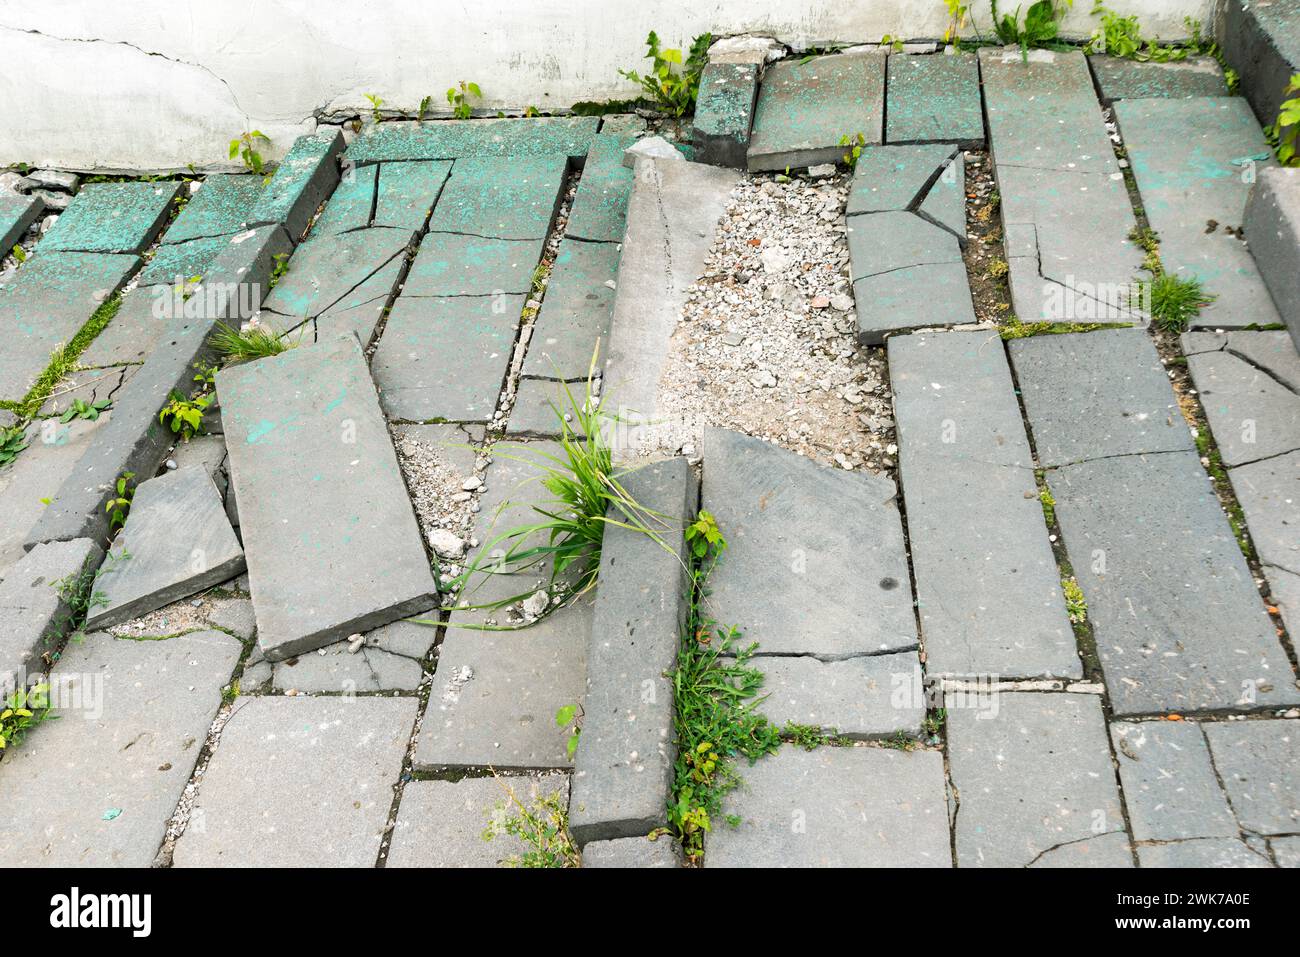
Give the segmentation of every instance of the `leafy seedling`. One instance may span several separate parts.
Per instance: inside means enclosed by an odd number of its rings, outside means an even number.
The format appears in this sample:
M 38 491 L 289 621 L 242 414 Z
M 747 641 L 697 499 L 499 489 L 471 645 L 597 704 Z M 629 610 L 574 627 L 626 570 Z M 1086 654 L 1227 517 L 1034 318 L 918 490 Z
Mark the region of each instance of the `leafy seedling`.
M 265 164 L 259 148 L 271 146 L 271 140 L 259 130 L 252 130 L 244 133 L 229 142 L 229 158 L 233 159 L 238 156 L 242 161 L 246 169 L 255 174 L 264 175 Z
M 92 402 L 87 402 L 81 399 L 73 399 L 71 405 L 60 417 L 60 421 L 65 424 L 75 419 L 94 421 L 98 419 L 101 413 L 111 408 L 112 402 L 106 399 Z
M 457 87 L 449 88 L 446 94 L 446 99 L 451 106 L 454 116 L 459 119 L 469 119 L 472 115 L 471 97 L 478 100 L 482 100 L 482 93 L 478 84 L 461 80 Z
M 134 492 L 132 481 L 135 477 L 133 472 L 128 471 L 119 476 L 115 483 L 114 489 L 115 495 L 105 504 L 105 510 L 109 517 L 110 530 L 123 526 L 129 511 Z

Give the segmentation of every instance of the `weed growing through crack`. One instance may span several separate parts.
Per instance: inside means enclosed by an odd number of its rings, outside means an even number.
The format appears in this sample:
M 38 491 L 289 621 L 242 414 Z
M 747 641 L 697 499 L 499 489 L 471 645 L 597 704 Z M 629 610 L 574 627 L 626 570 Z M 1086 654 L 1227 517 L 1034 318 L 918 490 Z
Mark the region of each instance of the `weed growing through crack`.
M 1143 38 L 1138 15 L 1120 16 L 1100 2 L 1096 2 L 1092 11 L 1093 15 L 1101 17 L 1101 25 L 1092 33 L 1083 50 L 1088 54 L 1107 54 L 1111 56 L 1145 62 L 1170 62 L 1183 60 L 1192 52 L 1190 48 L 1170 45 L 1160 45 L 1157 39 Z
M 50 684 L 40 683 L 26 689 L 16 688 L 0 704 L 0 757 L 11 747 L 19 746 L 30 729 L 43 721 L 53 717 L 49 703 Z
M 29 444 L 25 428 L 19 426 L 0 428 L 0 467 L 4 466 L 15 460 L 20 453 L 27 448 Z
M 226 363 L 240 363 L 266 357 L 277 355 L 292 347 L 282 336 L 263 326 L 252 326 L 246 330 L 241 330 L 224 323 L 219 323 L 209 342 Z
M 1205 291 L 1199 279 L 1193 278 L 1183 278 L 1163 272 L 1150 281 L 1151 318 L 1164 330 L 1171 332 L 1180 332 L 1186 329 L 1192 318 L 1199 314 L 1201 308 L 1213 302 L 1218 297 Z
M 846 152 L 842 155 L 842 160 L 851 170 L 856 168 L 866 142 L 864 134 L 859 132 L 851 136 L 848 134 L 842 135 L 838 143 L 839 146 L 846 148 Z
M 94 421 L 98 419 L 101 413 L 111 409 L 112 402 L 107 399 L 90 402 L 80 399 L 73 399 L 70 406 L 60 417 L 59 422 L 66 424 L 75 419 Z
M 651 104 L 663 112 L 678 118 L 693 112 L 698 94 L 701 73 L 707 61 L 708 48 L 713 40 L 711 34 L 706 33 L 695 38 L 685 59 L 680 48 L 662 48 L 656 31 L 650 31 L 646 39 L 647 49 L 646 58 L 651 60 L 651 69 L 643 75 L 634 70 L 620 70 L 619 74 L 640 86 Z
M 105 511 L 109 517 L 109 528 L 113 529 L 123 526 L 129 511 L 134 492 L 133 480 L 136 474 L 129 471 L 123 473 L 116 479 L 114 487 L 114 495 L 105 503 Z
M 449 88 L 446 92 L 446 98 L 453 111 L 453 115 L 458 119 L 469 119 L 472 115 L 472 106 L 470 102 L 470 98 L 482 100 L 482 93 L 480 87 L 475 82 L 468 82 L 461 80 L 456 87 Z
M 1063 579 L 1061 583 L 1066 605 L 1067 614 L 1072 623 L 1078 624 L 1087 620 L 1087 604 L 1086 599 L 1075 577 L 1071 576 Z
M 1300 166 L 1300 99 L 1300 95 L 1281 102 L 1278 118 L 1263 130 L 1270 143 L 1274 144 L 1280 165 L 1290 167 Z M 1300 93 L 1300 73 L 1292 75 L 1284 93 Z
M 1020 7 L 1012 14 L 999 15 L 997 0 L 992 0 L 991 13 L 995 34 L 1003 45 L 1020 45 L 1023 62 L 1028 62 L 1028 49 L 1054 45 L 1059 35 L 1061 18 L 1072 5 L 1073 0 L 1038 0 L 1027 9 L 1023 26 L 1019 22 Z
M 483 840 L 490 841 L 503 834 L 513 837 L 522 842 L 527 848 L 523 853 L 501 861 L 504 866 L 524 868 L 575 868 L 581 865 L 580 854 L 568 830 L 568 811 L 561 794 L 554 792 L 538 796 L 528 806 L 520 801 L 513 788 L 506 782 L 507 800 L 498 806 L 498 811 L 483 833 Z
M 252 173 L 259 175 L 263 175 L 265 171 L 265 162 L 260 150 L 271 145 L 271 140 L 259 130 L 252 130 L 244 133 L 229 142 L 229 159 L 240 158 L 247 170 Z
M 38 377 L 20 404 L 18 410 L 20 417 L 26 418 L 35 415 L 57 385 L 76 369 L 78 359 L 82 353 L 113 319 L 121 307 L 122 297 L 120 292 L 104 302 L 97 308 L 86 323 L 67 344 L 55 349 L 46 368 Z
M 384 102 L 383 98 L 375 94 L 365 93 L 364 95 L 371 105 L 371 113 L 373 122 L 376 124 L 380 123 L 382 119 L 382 114 L 381 109 Z

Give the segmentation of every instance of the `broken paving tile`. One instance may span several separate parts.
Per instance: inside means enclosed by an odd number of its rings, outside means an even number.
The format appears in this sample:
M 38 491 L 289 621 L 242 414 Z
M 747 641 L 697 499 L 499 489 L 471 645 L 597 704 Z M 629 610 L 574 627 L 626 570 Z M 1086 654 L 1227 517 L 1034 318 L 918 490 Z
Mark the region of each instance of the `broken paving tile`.
M 1109 55 L 1090 55 L 1088 61 L 1095 78 L 1102 103 L 1109 105 L 1112 101 L 1145 98 L 1180 98 L 1227 97 L 1229 93 L 1221 67 L 1212 56 L 1193 56 L 1179 62 L 1145 62 Z
M 1036 868 L 1133 868 L 1133 849 L 1127 835 L 1121 831 L 1106 833 L 1059 846 L 1045 852 L 1030 866 Z
M 954 158 L 957 148 L 948 144 L 921 144 L 896 146 L 871 146 L 864 148 L 855 166 L 846 211 L 849 216 L 865 213 L 912 209 L 917 207 Z
M 1095 694 L 1004 692 L 965 701 L 947 699 L 948 756 L 952 783 L 961 800 L 954 838 L 958 865 L 962 867 L 1018 867 L 1031 865 L 1052 850 L 1066 844 L 1124 830 L 1125 825 L 1100 700 Z
M 13 565 L 4 570 L 4 578 L 0 583 L 0 691 L 8 692 L 23 674 L 43 673 L 48 667 L 41 656 L 52 650 L 68 629 L 73 618 L 67 599 L 74 589 L 82 588 L 103 556 L 100 547 L 88 538 L 36 545 Z
M 68 208 L 40 241 L 40 247 L 44 252 L 59 251 L 138 254 L 148 248 L 164 226 L 173 201 L 182 186 L 179 182 L 162 181 L 158 182 L 122 182 L 89 184 L 82 188 Z
M 260 195 L 264 184 L 264 177 L 254 174 L 208 175 L 198 190 L 190 198 L 166 232 L 163 238 L 164 245 L 182 243 L 197 239 L 227 236 L 243 230 Z
M 544 249 L 544 239 L 509 240 L 445 233 L 429 232 L 424 236 L 404 284 L 403 293 L 405 297 L 493 296 L 501 294 L 523 294 L 531 292 L 534 274 Z
M 524 297 L 505 295 L 444 298 L 399 297 L 392 309 L 371 366 L 384 408 L 390 417 L 411 421 L 444 420 L 488 423 L 492 419 L 512 355 Z
M 815 727 L 845 737 L 858 739 L 891 738 L 899 732 L 915 737 L 920 735 L 925 713 L 924 695 L 900 694 L 900 689 L 921 688 L 920 661 L 915 651 L 897 654 L 865 656 L 826 662 L 807 656 L 761 656 L 751 659 L 747 665 L 763 673 L 762 702 L 755 709 L 780 728 L 790 724 Z
M 356 164 L 398 160 L 442 160 L 466 157 L 522 157 L 560 155 L 577 160 L 584 156 L 600 124 L 600 118 L 574 116 L 513 119 L 442 120 L 427 122 L 385 122 L 367 130 L 353 142 L 347 154 Z
M 98 402 L 111 402 L 113 396 L 131 377 L 139 367 L 134 365 L 103 368 L 84 369 L 71 372 L 56 384 L 50 396 L 36 413 L 39 417 L 58 416 L 74 408 L 74 403 L 79 401 L 91 406 Z
M 568 162 L 565 156 L 516 156 L 497 158 L 472 158 L 457 161 L 430 218 L 428 230 L 502 239 L 542 239 L 548 234 L 558 207 Z
M 720 621 L 744 622 L 745 642 L 758 642 L 758 654 L 808 654 L 827 660 L 886 651 L 906 651 L 917 647 L 917 633 L 894 483 L 879 476 L 827 467 L 754 438 L 721 429 L 708 428 L 703 439 L 704 470 L 702 507 L 712 512 L 731 541 L 726 562 L 718 565 L 711 578 L 713 615 Z M 815 504 L 828 501 L 838 503 L 832 514 Z
M 0 250 L 5 256 L 20 241 L 44 209 L 44 202 L 38 197 L 27 197 L 0 191 Z
M 964 155 L 959 152 L 945 168 L 917 209 L 919 214 L 953 233 L 964 248 L 967 239 L 966 226 L 966 205 Z
M 602 133 L 593 139 L 573 201 L 565 235 L 578 240 L 617 242 L 622 240 L 626 225 L 627 208 L 634 180 L 634 172 L 623 165 L 623 150 L 637 140 L 633 134 Z
M 586 436 L 573 412 L 573 405 L 581 407 L 585 400 L 585 383 L 568 384 L 552 380 L 520 379 L 507 428 L 509 436 L 559 438 L 566 423 L 572 435 Z
M 378 191 L 374 217 L 374 225 L 397 227 L 418 231 L 423 229 L 453 166 L 450 162 L 433 161 L 429 162 L 407 161 L 379 165 Z
M 978 61 L 973 53 L 956 52 L 952 54 L 917 55 L 891 54 L 888 59 L 887 99 L 885 141 L 891 143 L 949 142 L 971 149 L 983 148 L 985 138 Z
M 1166 844 L 1138 847 L 1138 855 L 1142 868 L 1199 868 L 1203 869 L 1252 868 L 1265 868 L 1273 866 L 1266 856 L 1253 850 L 1238 838 L 1216 838 L 1182 841 Z
M 261 192 L 247 220 L 250 226 L 282 224 L 295 244 L 299 241 L 320 205 L 339 183 L 338 158 L 344 148 L 344 140 L 341 132 L 333 128 L 325 128 L 315 133 L 298 137 Z
M 349 336 L 326 343 L 300 346 L 278 355 L 217 373 L 232 487 L 237 498 L 261 646 L 269 659 L 280 660 L 433 607 L 435 587 L 421 537 L 365 358 L 356 339 Z
M 1238 827 L 1222 791 L 1200 725 L 1189 722 L 1148 721 L 1139 723 L 1113 722 L 1110 727 L 1134 839 L 1141 841 L 1163 841 L 1211 837 L 1236 837 Z
M 312 239 L 325 235 L 335 234 L 368 227 L 374 209 L 379 168 L 378 164 L 365 166 L 345 166 L 340 181 L 311 227 Z
M 1203 725 L 1223 786 L 1244 830 L 1258 834 L 1293 834 L 1300 823 L 1300 720 L 1274 720 L 1219 722 Z M 1279 682 L 1290 680 L 1288 676 L 1279 676 Z
M 87 627 L 99 629 L 125 622 L 230 579 L 245 569 L 244 554 L 225 514 L 222 498 L 206 469 L 193 467 L 172 471 L 137 485 L 123 531 L 113 544 L 95 582 L 95 590 L 102 598 L 88 613 Z
M 699 80 L 699 90 L 692 127 L 692 137 L 699 162 L 742 169 L 746 167 L 746 158 L 759 84 L 759 63 L 710 62 L 704 68 Z
M 952 867 L 943 756 L 937 751 L 906 752 L 879 748 L 820 748 L 810 752 L 789 744 L 743 770 L 744 785 L 725 795 L 723 812 L 740 817 L 739 825 L 714 827 L 705 837 L 705 867 Z
M 1245 516 L 1253 544 L 1267 576 L 1271 579 L 1275 570 L 1280 569 L 1300 576 L 1300 486 L 1300 450 L 1234 468 L 1228 472 L 1234 492 Z
M 172 285 L 191 282 L 197 277 L 201 277 L 207 273 L 212 264 L 229 243 L 228 235 L 195 239 L 182 243 L 160 245 L 154 256 L 140 273 L 140 282 L 145 285 L 159 284 Z
M 1267 371 L 1228 350 L 1199 353 L 1188 356 L 1187 363 L 1224 465 L 1231 467 L 1269 458 L 1300 449 L 1300 395 L 1280 383 Z
M 424 677 L 423 660 L 431 648 L 437 635 L 437 616 L 431 611 L 428 625 L 419 621 L 397 621 L 366 633 L 357 649 L 353 651 L 355 636 L 274 665 L 274 684 L 277 691 L 357 693 L 387 691 L 416 691 Z
M 562 243 L 551 269 L 541 309 L 533 328 L 524 368 L 524 375 L 546 379 L 585 380 L 593 370 L 599 371 L 604 364 L 593 358 L 599 341 L 603 353 L 608 340 L 621 254 L 619 244 L 566 241 Z
M 313 318 L 340 301 L 393 259 L 402 257 L 414 237 L 412 231 L 377 227 L 339 234 L 315 236 L 300 246 L 289 261 L 289 269 L 280 279 L 263 304 L 265 310 L 287 317 Z
M 326 342 L 341 335 L 354 334 L 364 348 L 368 346 L 390 298 L 394 295 L 406 264 L 404 254 L 394 257 L 341 299 L 315 318 L 315 342 Z
M 845 150 L 841 137 L 862 135 L 866 144 L 881 143 L 884 108 L 886 52 L 882 49 L 859 53 L 819 56 L 806 61 L 786 60 L 770 65 L 761 83 L 748 153 L 748 170 L 753 171 L 806 167 L 829 162 L 838 162 Z
M 189 827 L 174 846 L 175 867 L 207 867 L 228 864 L 271 867 L 301 866 L 372 867 L 377 858 L 418 704 L 413 698 L 276 696 L 239 698 L 203 777 L 191 813 L 191 821 L 202 820 L 203 828 Z

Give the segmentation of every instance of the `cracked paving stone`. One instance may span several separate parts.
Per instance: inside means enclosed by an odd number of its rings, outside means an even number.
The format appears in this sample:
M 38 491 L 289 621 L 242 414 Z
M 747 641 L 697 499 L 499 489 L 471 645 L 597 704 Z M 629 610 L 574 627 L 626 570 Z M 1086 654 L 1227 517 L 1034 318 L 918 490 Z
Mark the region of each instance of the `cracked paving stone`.
M 154 183 L 140 182 L 95 183 L 84 186 L 47 234 L 41 239 L 40 246 L 43 251 L 62 251 L 92 253 L 140 253 L 150 246 L 164 225 L 173 200 L 183 184 L 163 181 Z
M 264 310 L 284 317 L 315 318 L 342 301 L 394 259 L 402 256 L 415 237 L 411 230 L 376 227 L 341 234 L 314 236 L 300 246 L 289 261 L 288 272 L 283 275 L 263 304 Z
M 255 174 L 208 175 L 167 230 L 163 238 L 163 245 L 178 244 L 197 239 L 228 236 L 243 230 L 263 189 L 263 177 Z
M 865 147 L 854 168 L 846 212 L 848 216 L 875 212 L 908 210 L 916 207 L 957 153 L 956 148 L 948 143 L 876 146 Z
M 1110 832 L 1075 842 L 1065 844 L 1044 852 L 1029 866 L 1035 868 L 1133 868 L 1132 846 L 1124 832 Z
M 1231 467 L 1275 456 L 1300 449 L 1300 396 L 1264 371 L 1226 350 L 1189 355 L 1187 364 L 1224 464 Z
M 57 416 L 73 408 L 74 402 L 80 401 L 89 405 L 102 401 L 110 401 L 114 395 L 131 377 L 139 369 L 138 364 L 105 368 L 84 369 L 72 372 L 54 386 L 54 390 L 38 411 L 37 416 Z
M 359 650 L 353 653 L 348 639 L 273 665 L 274 689 L 280 691 L 356 693 L 386 691 L 415 691 L 424 677 L 423 659 L 431 648 L 437 632 L 436 617 L 432 617 L 433 625 L 407 621 L 394 622 L 366 634 Z
M 1232 806 L 1244 830 L 1258 834 L 1289 834 L 1300 828 L 1300 721 L 1282 719 L 1213 723 L 1203 725 L 1213 758 Z
M 549 232 L 559 205 L 568 159 L 561 156 L 522 156 L 495 158 L 471 158 L 457 161 L 430 218 L 429 231 L 448 232 L 500 239 L 543 239 Z
M 445 233 L 430 232 L 424 237 L 404 283 L 403 297 L 441 297 L 527 294 L 532 290 L 532 278 L 544 250 L 545 239 L 509 240 Z
M 374 225 L 409 229 L 418 231 L 423 229 L 452 169 L 452 163 L 432 161 L 409 161 L 381 164 L 375 206 Z
M 1273 866 L 1266 856 L 1253 850 L 1238 838 L 1208 838 L 1138 847 L 1138 855 L 1142 868 L 1265 868 Z
M 1237 837 L 1238 827 L 1218 782 L 1208 748 L 1199 725 L 1188 722 L 1153 722 L 1138 723 L 1114 722 L 1110 727 L 1134 838 L 1139 841 L 1167 841 L 1194 838 Z
M 380 166 L 374 165 L 345 167 L 339 183 L 325 204 L 324 208 L 311 227 L 311 239 L 368 227 L 374 207 Z

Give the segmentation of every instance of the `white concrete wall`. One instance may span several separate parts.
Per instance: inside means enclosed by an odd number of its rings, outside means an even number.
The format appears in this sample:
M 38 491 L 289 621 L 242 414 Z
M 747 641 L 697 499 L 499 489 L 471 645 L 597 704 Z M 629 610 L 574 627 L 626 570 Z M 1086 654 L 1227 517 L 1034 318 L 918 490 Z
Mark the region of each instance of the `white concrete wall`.
M 654 28 L 669 45 L 684 44 L 695 34 L 768 33 L 797 48 L 834 42 L 875 42 L 883 35 L 930 40 L 942 35 L 948 19 L 942 0 L 461 0 L 125 0 L 47 0 L 21 4 L 9 0 L 0 9 L 0 165 L 22 161 L 63 168 L 117 170 L 212 168 L 224 165 L 228 140 L 245 129 L 261 129 L 281 153 L 298 133 L 312 130 L 319 116 L 368 108 L 363 93 L 376 93 L 393 108 L 413 110 L 426 94 L 445 109 L 444 91 L 460 79 L 476 81 L 484 91 L 483 107 L 561 109 L 576 101 L 628 96 L 634 91 L 616 70 L 642 66 L 645 33 Z M 1205 20 L 1214 0 L 1111 0 L 1113 10 L 1139 13 L 1146 33 L 1170 39 L 1183 37 L 1185 15 Z M 1064 25 L 1069 36 L 1085 37 L 1095 26 L 1090 0 L 1077 0 Z M 973 0 L 977 24 L 987 33 L 990 23 L 987 0 Z

